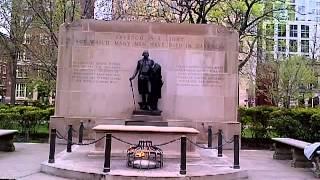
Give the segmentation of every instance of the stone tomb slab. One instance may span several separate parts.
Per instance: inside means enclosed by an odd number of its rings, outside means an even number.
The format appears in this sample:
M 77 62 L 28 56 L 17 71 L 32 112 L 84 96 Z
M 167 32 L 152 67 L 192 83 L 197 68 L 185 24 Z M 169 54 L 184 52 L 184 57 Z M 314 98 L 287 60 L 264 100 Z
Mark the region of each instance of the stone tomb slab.
M 199 131 L 193 128 L 179 127 L 170 127 L 148 126 L 135 126 L 113 125 L 99 125 L 93 128 L 96 133 L 96 139 L 103 137 L 106 133 L 110 133 L 113 136 L 127 142 L 134 144 L 138 144 L 139 140 L 152 141 L 153 145 L 162 144 L 172 140 L 177 140 L 171 143 L 160 147 L 164 153 L 164 158 L 180 158 L 180 142 L 179 138 L 182 136 L 185 136 L 192 141 L 196 143 L 196 137 Z M 130 145 L 124 143 L 117 140 L 113 137 L 112 142 L 111 152 L 113 157 L 117 157 L 122 159 L 126 157 L 126 152 Z M 104 155 L 104 147 L 105 141 L 100 141 L 95 144 L 95 150 L 90 153 L 92 155 Z M 188 142 L 187 143 L 187 157 L 192 158 L 199 158 L 199 154 L 195 150 L 195 146 Z

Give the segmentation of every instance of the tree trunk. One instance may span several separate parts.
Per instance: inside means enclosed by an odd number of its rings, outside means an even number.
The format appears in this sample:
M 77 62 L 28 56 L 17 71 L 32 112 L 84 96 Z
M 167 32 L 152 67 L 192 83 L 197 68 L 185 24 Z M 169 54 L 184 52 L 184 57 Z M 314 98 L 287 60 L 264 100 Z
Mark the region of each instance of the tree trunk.
M 17 61 L 17 51 L 16 53 L 15 51 L 13 56 L 11 56 L 10 67 L 10 78 L 11 82 L 10 87 L 11 85 L 10 92 L 11 92 L 10 97 L 10 103 L 11 105 L 15 105 L 16 99 L 16 77 Z

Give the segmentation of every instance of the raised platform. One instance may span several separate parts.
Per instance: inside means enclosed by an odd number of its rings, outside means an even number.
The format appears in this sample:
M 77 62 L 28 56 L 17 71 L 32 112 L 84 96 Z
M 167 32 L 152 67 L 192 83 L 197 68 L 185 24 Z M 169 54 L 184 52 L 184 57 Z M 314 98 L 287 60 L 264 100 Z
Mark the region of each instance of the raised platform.
M 138 144 L 139 141 L 142 140 L 152 141 L 154 145 L 163 143 L 167 142 L 171 140 L 178 139 L 182 136 L 185 136 L 194 142 L 196 142 L 196 136 L 198 135 L 199 131 L 193 128 L 179 127 L 169 127 L 147 126 L 135 126 L 113 125 L 99 125 L 93 128 L 96 133 L 96 138 L 94 139 L 99 139 L 105 135 L 106 133 L 110 133 L 114 136 L 124 141 L 134 144 Z M 164 153 L 164 158 L 180 158 L 180 141 L 178 140 L 167 145 L 161 147 Z M 126 150 L 131 146 L 113 139 L 112 142 L 112 156 L 122 159 L 126 158 Z M 95 149 L 90 152 L 90 155 L 104 155 L 104 141 L 100 141 L 95 144 Z M 187 142 L 187 156 L 190 158 L 199 158 L 199 154 L 195 151 L 195 147 L 191 143 Z
M 74 179 L 109 180 L 109 179 L 116 180 L 138 180 L 142 179 L 146 180 L 150 179 L 155 180 L 163 180 L 165 179 L 176 180 L 174 179 L 183 180 L 199 179 L 204 180 L 225 180 L 248 179 L 248 174 L 246 170 L 240 169 L 237 170 L 232 168 L 232 161 L 226 156 L 219 158 L 218 159 L 216 150 L 203 150 L 197 149 L 197 151 L 201 157 L 199 160 L 187 161 L 187 175 L 179 175 L 180 165 L 179 159 L 166 159 L 164 162 L 164 166 L 162 169 L 142 170 L 133 169 L 126 167 L 126 160 L 119 160 L 111 159 L 111 172 L 107 173 L 103 173 L 103 166 L 104 158 L 87 156 L 92 146 L 72 146 L 72 153 L 67 153 L 64 151 L 60 153 L 56 156 L 55 163 L 51 164 L 44 162 L 41 165 L 41 171 L 45 173 L 67 178 Z

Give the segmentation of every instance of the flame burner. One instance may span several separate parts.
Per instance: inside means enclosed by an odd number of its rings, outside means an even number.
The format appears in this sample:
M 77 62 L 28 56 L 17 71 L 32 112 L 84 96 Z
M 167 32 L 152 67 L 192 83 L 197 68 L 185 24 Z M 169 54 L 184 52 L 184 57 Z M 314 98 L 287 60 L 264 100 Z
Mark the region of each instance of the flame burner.
M 135 146 L 130 147 L 127 151 L 127 166 L 130 167 L 140 169 L 151 169 L 162 168 L 163 166 L 163 151 L 159 148 L 152 145 L 152 141 L 139 141 L 139 144 Z

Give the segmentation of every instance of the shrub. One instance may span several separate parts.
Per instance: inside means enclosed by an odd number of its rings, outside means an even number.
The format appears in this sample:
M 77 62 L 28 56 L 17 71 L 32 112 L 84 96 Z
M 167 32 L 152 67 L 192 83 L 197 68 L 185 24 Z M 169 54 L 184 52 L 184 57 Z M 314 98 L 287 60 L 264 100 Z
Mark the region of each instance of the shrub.
M 51 107 L 49 108 L 42 109 L 38 107 L 28 106 L 8 106 L 0 105 L 0 128 L 7 129 L 18 129 L 21 133 L 25 134 L 25 138 L 28 139 L 29 134 L 36 133 L 36 131 L 37 127 L 41 124 L 46 124 L 48 123 L 50 118 L 54 113 L 54 108 Z
M 0 112 L 0 128 L 5 129 L 13 129 L 18 128 L 18 121 L 20 118 L 20 114 L 13 112 Z
M 320 113 L 316 113 L 318 114 L 315 114 L 311 116 L 310 125 L 311 128 L 310 129 L 311 135 L 312 133 L 312 139 L 310 140 L 315 141 L 319 141 L 320 137 Z
M 302 129 L 302 125 L 298 120 L 294 119 L 290 116 L 284 115 L 286 116 L 281 116 L 275 117 L 271 119 L 270 124 L 272 126 L 272 130 L 274 130 L 276 134 L 280 136 L 281 137 L 300 138 L 303 134 Z
M 270 113 L 276 109 L 273 107 L 259 106 L 261 107 L 256 107 L 245 109 L 240 109 L 240 115 L 241 119 L 240 120 L 243 126 L 242 127 L 242 134 L 244 134 L 244 130 L 246 129 L 250 131 L 251 132 L 251 136 L 255 138 L 265 138 L 269 137 L 269 133 L 268 131 L 269 125 Z
M 260 106 L 262 107 L 244 108 L 240 108 L 239 111 L 240 117 L 240 121 L 242 125 L 242 135 L 245 135 L 244 131 L 250 131 L 252 137 L 257 138 L 266 138 L 278 136 L 281 137 L 289 137 L 308 141 L 312 142 L 317 141 L 320 137 L 320 109 L 312 108 L 297 108 L 289 109 L 273 107 L 268 107 Z

